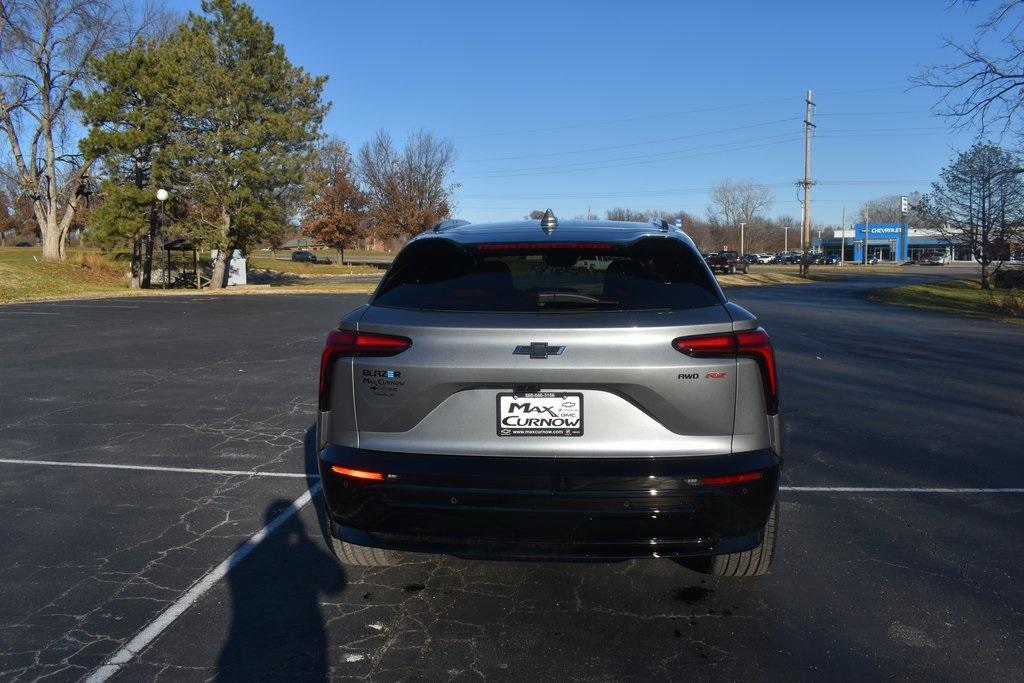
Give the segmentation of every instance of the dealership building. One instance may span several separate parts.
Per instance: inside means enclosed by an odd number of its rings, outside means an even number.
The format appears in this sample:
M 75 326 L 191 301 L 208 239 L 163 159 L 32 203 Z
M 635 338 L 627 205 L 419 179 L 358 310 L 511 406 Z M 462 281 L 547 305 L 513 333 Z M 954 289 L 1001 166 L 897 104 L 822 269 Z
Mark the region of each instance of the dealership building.
M 948 241 L 935 232 L 908 226 L 904 236 L 904 224 L 898 223 L 858 223 L 851 229 L 836 229 L 832 238 L 817 238 L 813 240 L 813 250 L 830 255 L 839 255 L 845 248 L 844 261 L 863 261 L 866 247 L 869 258 L 876 258 L 880 261 L 901 261 L 918 259 L 935 254 L 943 254 L 951 261 L 969 262 L 973 260 L 968 248 Z

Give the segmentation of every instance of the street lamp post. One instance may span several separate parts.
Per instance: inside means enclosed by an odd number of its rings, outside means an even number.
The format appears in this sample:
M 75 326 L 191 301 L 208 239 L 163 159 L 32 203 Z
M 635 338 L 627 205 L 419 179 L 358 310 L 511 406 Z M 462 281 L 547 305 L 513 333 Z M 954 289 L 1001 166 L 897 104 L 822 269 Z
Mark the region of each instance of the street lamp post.
M 784 232 L 784 251 L 788 253 L 788 231 L 791 226 L 783 226 Z
M 169 254 L 166 250 L 166 235 L 164 239 L 165 251 L 165 263 L 163 280 L 165 289 L 169 288 L 169 281 L 170 259 Z M 166 189 L 160 188 L 156 192 L 156 197 L 160 204 L 160 215 L 163 216 L 165 202 L 170 195 Z M 151 216 L 151 240 L 155 238 L 155 223 L 156 219 L 155 216 Z
M 742 258 L 745 253 L 745 225 L 744 221 L 739 223 L 740 229 L 740 257 Z

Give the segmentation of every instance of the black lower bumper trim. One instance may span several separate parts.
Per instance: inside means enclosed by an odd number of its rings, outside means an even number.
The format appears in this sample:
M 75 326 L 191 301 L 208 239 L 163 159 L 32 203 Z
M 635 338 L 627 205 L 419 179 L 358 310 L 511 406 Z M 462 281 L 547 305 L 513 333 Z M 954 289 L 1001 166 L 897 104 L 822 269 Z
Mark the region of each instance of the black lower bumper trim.
M 423 455 L 360 450 L 330 445 L 320 453 L 320 466 L 333 534 L 344 540 L 361 545 L 471 557 L 596 560 L 641 557 L 686 557 L 736 552 L 757 546 L 778 489 L 780 459 L 769 449 L 719 456 L 666 458 L 524 458 Z M 734 484 L 702 487 L 697 478 L 760 471 L 760 479 Z M 332 472 L 331 465 L 383 474 L 380 481 L 353 478 Z

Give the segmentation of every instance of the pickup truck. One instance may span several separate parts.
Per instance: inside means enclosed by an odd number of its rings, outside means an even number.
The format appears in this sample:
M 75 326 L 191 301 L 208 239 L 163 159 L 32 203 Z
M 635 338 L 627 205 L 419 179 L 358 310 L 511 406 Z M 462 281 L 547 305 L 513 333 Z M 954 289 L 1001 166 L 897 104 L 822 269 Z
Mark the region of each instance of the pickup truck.
M 731 273 L 740 272 L 744 274 L 748 272 L 748 263 L 744 260 L 740 259 L 737 251 L 724 251 L 708 255 L 706 261 L 712 272 Z

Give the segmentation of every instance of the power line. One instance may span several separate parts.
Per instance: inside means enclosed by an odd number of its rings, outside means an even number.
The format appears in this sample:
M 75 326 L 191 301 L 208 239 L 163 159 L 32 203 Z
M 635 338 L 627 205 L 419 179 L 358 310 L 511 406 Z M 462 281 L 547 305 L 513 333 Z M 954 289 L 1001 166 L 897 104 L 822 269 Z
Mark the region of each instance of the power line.
M 547 157 L 603 151 L 648 145 L 706 136 L 784 123 L 789 123 L 801 120 L 795 117 L 790 117 L 785 119 L 781 119 L 747 125 L 666 138 L 624 144 L 536 154 L 463 160 L 459 160 L 459 163 L 482 163 L 494 161 L 500 161 Z
M 820 114 L 819 116 L 830 117 L 870 116 L 879 116 L 883 115 L 888 116 L 914 114 L 930 114 L 930 110 L 905 110 L 901 111 L 881 111 L 859 112 L 829 112 Z
M 620 197 L 653 196 L 708 193 L 713 187 L 692 187 L 690 188 L 672 188 L 641 190 L 617 190 L 577 193 L 471 193 L 459 194 L 459 198 L 510 200 L 523 199 L 530 200 L 553 199 L 614 199 Z M 910 185 L 931 182 L 926 179 L 889 179 L 865 180 L 826 180 L 817 182 L 818 187 L 845 187 L 894 186 L 903 187 Z M 792 187 L 791 180 L 757 184 L 770 189 L 780 189 Z
M 550 127 L 488 132 L 454 137 L 455 140 L 487 137 L 557 131 L 583 127 L 609 125 L 621 123 L 679 116 L 750 107 L 773 103 L 792 101 L 797 98 L 789 97 L 782 97 L 762 100 L 745 103 L 703 108 L 672 112 L 667 112 L 649 115 L 597 121 L 576 123 Z
M 673 155 L 714 148 L 765 141 L 789 137 L 794 133 L 787 132 L 779 134 L 702 146 L 604 159 L 574 162 L 541 166 L 473 171 L 466 173 L 457 173 L 458 177 L 469 178 L 509 177 L 515 174 L 561 170 L 587 170 L 595 164 L 604 164 L 645 160 L 649 163 L 670 159 L 680 158 Z M 858 128 L 846 128 L 832 129 L 814 137 L 825 138 L 864 137 L 880 137 L 931 135 L 945 134 L 946 127 L 933 127 Z M 678 139 L 707 136 L 716 133 L 712 132 L 683 136 Z M 526 155 L 522 158 L 549 155 Z M 767 123 L 748 126 L 769 125 Z M 626 166 L 635 164 L 625 163 Z
M 802 98 L 789 96 L 759 100 L 743 103 L 717 106 L 670 112 L 664 112 L 655 114 L 587 122 L 580 122 L 555 126 L 486 132 L 453 137 L 456 140 L 558 131 L 584 127 L 610 125 L 615 124 L 694 114 L 737 109 L 783 102 L 802 101 Z M 829 92 L 823 93 L 827 96 L 837 96 L 891 91 L 896 90 L 906 90 L 901 86 L 888 86 L 884 87 Z
M 536 174 L 546 174 L 563 171 L 596 170 L 604 168 L 613 168 L 689 158 L 702 154 L 687 154 L 700 150 L 711 150 L 715 148 L 728 147 L 749 142 L 776 140 L 776 142 L 743 146 L 720 150 L 724 152 L 758 148 L 774 144 L 778 144 L 793 141 L 795 133 L 784 133 L 782 134 L 732 142 L 715 144 L 649 154 L 555 165 L 513 169 L 502 169 L 469 173 L 455 174 L 463 178 L 497 178 Z M 683 156 L 669 156 L 675 154 L 683 154 Z M 592 166 L 592 164 L 606 164 L 599 166 Z M 776 138 L 787 138 L 780 140 Z

